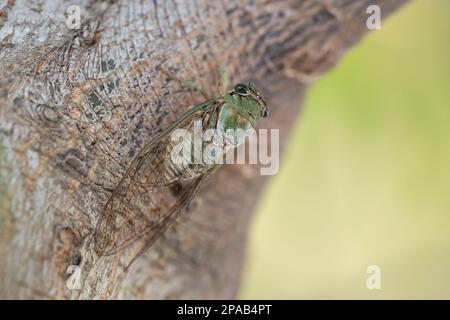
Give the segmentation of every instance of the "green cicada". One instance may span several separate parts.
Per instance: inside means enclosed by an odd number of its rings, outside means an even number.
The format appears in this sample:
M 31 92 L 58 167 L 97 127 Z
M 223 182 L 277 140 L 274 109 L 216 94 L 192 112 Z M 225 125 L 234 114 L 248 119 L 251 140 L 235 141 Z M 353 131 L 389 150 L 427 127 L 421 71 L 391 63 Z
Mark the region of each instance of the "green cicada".
M 268 115 L 268 108 L 258 89 L 252 85 L 239 83 L 231 90 L 191 108 L 176 121 L 146 144 L 135 158 L 119 183 L 110 196 L 102 211 L 95 230 L 94 237 L 95 249 L 99 255 L 109 255 L 117 253 L 139 239 L 145 239 L 145 244 L 141 252 L 150 247 L 170 226 L 176 219 L 180 212 L 196 194 L 201 186 L 215 173 L 221 165 L 214 163 L 210 164 L 202 163 L 174 163 L 171 155 L 175 144 L 172 138 L 173 131 L 180 128 L 193 132 L 195 124 L 200 123 L 203 129 L 213 128 L 222 130 L 255 128 L 260 118 Z

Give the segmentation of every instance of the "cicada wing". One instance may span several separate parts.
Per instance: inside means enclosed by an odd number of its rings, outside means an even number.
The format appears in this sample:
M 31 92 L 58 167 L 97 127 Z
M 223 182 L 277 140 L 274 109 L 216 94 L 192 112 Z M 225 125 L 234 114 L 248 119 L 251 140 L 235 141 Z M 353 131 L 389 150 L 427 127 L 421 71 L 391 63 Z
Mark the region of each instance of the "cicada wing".
M 167 149 L 171 142 L 171 135 L 174 129 L 181 128 L 192 130 L 195 120 L 216 119 L 211 115 L 219 110 L 216 101 L 207 101 L 188 112 L 182 118 L 156 137 L 140 151 L 109 198 L 101 213 L 95 229 L 94 238 L 95 249 L 99 255 L 111 255 L 125 248 L 133 242 L 144 236 L 152 241 L 156 240 L 176 218 L 178 213 L 193 197 L 207 176 L 211 175 L 216 170 L 207 170 L 202 176 L 182 181 L 185 185 L 180 192 L 173 192 L 173 186 L 179 183 L 179 180 L 173 179 L 168 171 L 167 160 Z
M 181 210 L 195 197 L 201 188 L 217 171 L 222 166 L 216 165 L 208 169 L 202 176 L 200 176 L 190 181 L 189 186 L 185 186 L 183 189 L 185 190 L 173 205 L 160 220 L 144 229 L 141 234 L 136 236 L 132 242 L 142 238 L 143 242 L 144 242 L 140 249 L 132 257 L 125 268 L 126 269 L 143 253 L 154 244 L 154 242 L 160 238 L 171 225 L 175 223 Z

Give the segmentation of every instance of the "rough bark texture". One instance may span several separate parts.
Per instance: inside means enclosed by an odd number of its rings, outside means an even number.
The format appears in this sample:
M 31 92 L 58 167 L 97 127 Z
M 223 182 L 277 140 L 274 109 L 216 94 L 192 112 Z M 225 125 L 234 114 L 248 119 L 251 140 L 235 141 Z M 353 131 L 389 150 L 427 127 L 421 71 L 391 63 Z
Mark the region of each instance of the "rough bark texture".
M 65 24 L 67 4 L 62 1 L 0 1 L 0 213 L 0 296 L 4 298 L 55 298 L 59 299 L 126 298 L 234 298 L 239 285 L 248 221 L 264 181 L 255 166 L 226 166 L 205 187 L 177 224 L 125 273 L 121 269 L 128 256 L 126 252 L 110 257 L 98 257 L 93 250 L 92 233 L 103 205 L 136 153 L 155 133 L 164 128 L 185 111 L 188 105 L 200 101 L 195 94 L 173 81 L 168 82 L 156 68 L 163 67 L 180 77 L 197 80 L 210 92 L 217 93 L 213 70 L 219 65 L 226 66 L 232 83 L 250 78 L 261 87 L 271 106 L 271 116 L 260 127 L 279 128 L 283 145 L 296 118 L 302 95 L 308 82 L 331 67 L 345 51 L 366 32 L 366 9 L 369 4 L 380 4 L 383 17 L 405 1 L 399 0 L 338 0 L 308 1 L 292 0 L 272 1 L 266 0 L 196 1 L 192 0 L 114 1 L 70 1 L 82 8 L 82 30 L 70 30 Z M 81 290 L 71 290 L 65 287 L 69 264 L 81 267 Z

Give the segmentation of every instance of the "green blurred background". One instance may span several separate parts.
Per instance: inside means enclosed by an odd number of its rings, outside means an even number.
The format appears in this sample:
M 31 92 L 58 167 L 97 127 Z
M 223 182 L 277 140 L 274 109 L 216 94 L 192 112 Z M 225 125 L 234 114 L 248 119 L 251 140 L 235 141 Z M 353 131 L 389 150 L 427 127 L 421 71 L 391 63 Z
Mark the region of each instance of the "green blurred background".
M 381 30 L 373 31 L 345 56 L 338 66 L 319 80 L 310 88 L 302 113 L 283 158 L 280 172 L 272 178 L 260 202 L 252 224 L 248 247 L 248 257 L 239 298 L 288 298 L 450 298 L 450 17 L 450 0 L 416 0 L 408 4 L 384 21 Z M 381 268 L 381 290 L 368 290 L 366 286 L 366 268 L 373 263 Z

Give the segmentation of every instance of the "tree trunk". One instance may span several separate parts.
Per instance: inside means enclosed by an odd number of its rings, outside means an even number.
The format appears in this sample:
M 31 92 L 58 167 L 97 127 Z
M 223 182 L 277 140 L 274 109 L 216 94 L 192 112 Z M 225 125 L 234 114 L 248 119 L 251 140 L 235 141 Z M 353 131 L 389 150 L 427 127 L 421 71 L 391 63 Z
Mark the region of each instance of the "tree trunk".
M 134 298 L 233 298 L 238 290 L 245 249 L 246 231 L 251 213 L 265 180 L 256 166 L 224 166 L 204 188 L 172 228 L 124 273 L 123 267 L 129 256 L 127 250 L 112 256 L 98 257 L 93 248 L 92 235 L 102 207 L 139 149 L 157 133 L 183 114 L 188 106 L 201 101 L 193 92 L 174 81 L 167 81 L 159 68 L 170 71 L 178 77 L 197 80 L 213 95 L 217 93 L 214 69 L 224 65 L 233 83 L 251 78 L 262 89 L 270 107 L 270 116 L 259 125 L 263 128 L 280 128 L 281 149 L 295 121 L 303 93 L 309 82 L 335 64 L 342 54 L 366 32 L 367 7 L 371 4 L 379 4 L 383 18 L 401 4 L 404 0 L 334 0 L 312 1 L 287 0 L 279 1 L 260 0 L 204 1 L 177 0 L 163 1 L 75 1 L 81 9 L 81 29 L 70 29 L 72 12 L 63 1 L 9 0 L 0 9 L 0 191 L 0 297 L 8 298 L 97 299 Z M 66 281 L 74 279 L 73 266 L 78 266 L 81 288 L 68 290 Z

